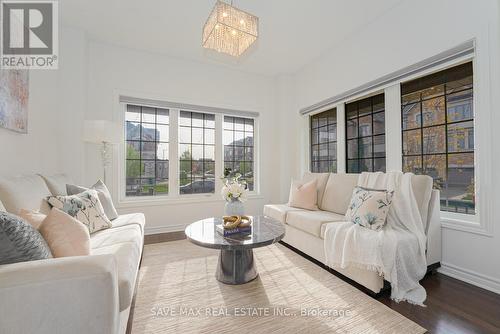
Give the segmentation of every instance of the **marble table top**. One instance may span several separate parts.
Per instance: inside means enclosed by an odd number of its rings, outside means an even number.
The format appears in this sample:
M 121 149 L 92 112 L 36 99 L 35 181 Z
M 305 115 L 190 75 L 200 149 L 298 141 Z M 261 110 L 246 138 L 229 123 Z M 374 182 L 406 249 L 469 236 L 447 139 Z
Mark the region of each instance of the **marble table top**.
M 252 220 L 252 230 L 251 234 L 233 235 L 224 238 L 220 233 L 216 231 L 216 226 L 223 223 L 222 217 L 210 218 L 204 219 L 193 223 L 186 227 L 185 234 L 190 241 L 200 246 L 210 248 L 231 250 L 256 248 L 272 244 L 281 240 L 285 234 L 285 228 L 283 224 L 272 218 L 265 216 L 251 216 Z

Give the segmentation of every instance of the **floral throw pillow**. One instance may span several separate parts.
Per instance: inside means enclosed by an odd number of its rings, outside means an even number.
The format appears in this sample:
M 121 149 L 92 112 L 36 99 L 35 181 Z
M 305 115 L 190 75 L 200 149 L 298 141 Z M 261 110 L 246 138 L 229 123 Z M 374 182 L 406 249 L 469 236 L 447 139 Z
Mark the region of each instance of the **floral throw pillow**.
M 103 229 L 110 228 L 112 225 L 110 221 L 106 216 L 96 190 L 89 189 L 89 190 L 83 192 L 75 195 L 65 196 L 55 196 L 49 197 L 48 201 L 50 205 L 68 214 L 87 226 L 89 233 L 93 233 Z
M 346 218 L 355 224 L 377 231 L 381 230 L 385 225 L 388 212 L 392 202 L 394 191 L 380 190 L 363 188 L 358 186 L 353 191 L 352 197 L 346 214 Z

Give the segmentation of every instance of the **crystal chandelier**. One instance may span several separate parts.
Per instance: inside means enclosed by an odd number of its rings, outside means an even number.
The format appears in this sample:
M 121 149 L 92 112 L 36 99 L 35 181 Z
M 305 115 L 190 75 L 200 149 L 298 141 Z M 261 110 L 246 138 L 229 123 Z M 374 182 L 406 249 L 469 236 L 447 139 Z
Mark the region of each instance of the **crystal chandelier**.
M 222 1 L 217 1 L 203 28 L 203 34 L 202 45 L 204 48 L 211 49 L 237 57 L 241 55 L 249 46 L 257 40 L 258 34 L 258 17 L 238 9 L 231 4 L 226 3 Z

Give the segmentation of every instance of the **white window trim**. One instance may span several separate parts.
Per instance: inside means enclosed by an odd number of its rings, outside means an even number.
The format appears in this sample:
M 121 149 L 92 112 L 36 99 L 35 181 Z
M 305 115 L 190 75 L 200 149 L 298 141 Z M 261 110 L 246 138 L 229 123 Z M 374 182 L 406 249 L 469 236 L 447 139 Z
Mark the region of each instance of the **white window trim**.
M 337 122 L 338 148 L 345 148 L 345 137 L 343 143 L 339 131 L 345 128 L 345 117 L 339 117 L 339 113 L 343 112 L 345 104 L 380 92 L 381 87 L 386 94 L 390 94 L 391 98 L 386 100 L 386 127 L 395 125 L 394 119 L 387 122 L 388 110 L 398 110 L 400 120 L 401 96 L 400 89 L 390 88 L 401 83 L 471 61 L 473 65 L 473 86 L 474 96 L 473 100 L 475 139 L 475 173 L 476 213 L 472 215 L 441 211 L 441 224 L 442 228 L 455 230 L 489 237 L 493 237 L 493 204 L 492 199 L 495 195 L 492 188 L 487 181 L 492 179 L 492 151 L 490 138 L 493 131 L 493 123 L 489 112 L 483 113 L 479 110 L 492 110 L 491 99 L 491 74 L 488 42 L 479 45 L 475 42 L 475 53 L 461 57 L 407 77 L 402 80 L 396 81 L 352 97 L 348 99 L 339 101 L 334 105 L 329 105 L 308 114 L 303 115 L 303 131 L 309 134 L 309 116 L 333 108 L 337 108 Z M 397 148 L 401 146 L 401 122 L 399 121 L 398 133 L 389 136 L 399 142 L 387 141 L 389 130 L 386 128 L 386 165 L 395 168 L 403 164 L 396 159 L 402 160 L 402 151 Z M 304 155 L 306 164 L 302 164 L 301 171 L 308 171 L 310 164 L 310 146 L 308 141 L 304 146 L 305 150 Z M 338 173 L 345 173 L 345 167 L 337 163 Z M 340 162 L 339 150 L 337 150 L 337 161 Z M 387 105 L 388 102 L 393 103 L 398 105 Z M 394 97 L 399 93 L 399 98 Z M 484 55 L 483 59 L 478 55 Z M 400 151 L 395 155 L 396 150 Z
M 120 102 L 121 93 L 115 92 L 116 109 L 114 121 L 122 126 L 123 130 L 112 165 L 113 169 L 119 171 L 115 175 L 112 186 L 114 197 L 118 199 L 117 208 L 132 208 L 148 206 L 154 206 L 203 203 L 211 202 L 216 203 L 223 203 L 220 193 L 223 185 L 220 178 L 223 174 L 224 166 L 223 154 L 224 150 L 223 139 L 223 115 L 238 117 L 252 118 L 254 122 L 254 190 L 249 192 L 248 200 L 264 199 L 260 192 L 260 160 L 259 137 L 259 116 L 240 115 L 237 111 L 231 113 L 224 109 L 224 113 L 215 113 L 215 189 L 214 193 L 200 194 L 189 194 L 183 195 L 179 194 L 178 123 L 181 108 L 167 107 L 154 103 L 154 99 L 160 101 L 162 99 L 146 97 L 137 99 L 150 99 L 151 103 L 139 103 L 141 105 L 159 108 L 165 108 L 169 110 L 169 191 L 167 195 L 147 196 L 126 196 L 125 186 L 126 172 L 126 166 L 125 161 L 126 151 L 125 117 L 127 104 L 133 104 L 129 102 Z M 182 108 L 185 111 L 214 114 L 213 107 L 206 107 L 207 111 L 203 111 L 204 107 L 198 106 L 196 110 L 192 109 Z

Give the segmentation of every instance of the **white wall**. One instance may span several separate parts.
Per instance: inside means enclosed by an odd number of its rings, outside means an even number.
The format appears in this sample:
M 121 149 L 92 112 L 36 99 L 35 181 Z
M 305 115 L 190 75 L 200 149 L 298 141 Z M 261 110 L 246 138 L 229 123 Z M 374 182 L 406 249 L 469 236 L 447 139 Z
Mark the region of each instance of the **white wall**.
M 482 144 L 482 150 L 491 150 L 493 174 L 494 178 L 486 181 L 481 193 L 495 194 L 500 185 L 500 176 L 496 173 L 500 164 L 500 146 L 490 144 L 500 142 L 500 134 L 496 128 L 500 122 L 500 113 L 496 112 L 496 108 L 500 103 L 499 59 L 498 4 L 493 0 L 470 1 L 466 0 L 412 1 L 402 1 L 397 6 L 361 31 L 341 44 L 336 46 L 316 61 L 310 64 L 296 74 L 296 86 L 297 108 L 305 107 L 427 58 L 471 39 L 476 39 L 477 50 L 475 55 L 480 90 L 474 94 L 489 95 L 491 103 L 482 103 L 476 111 L 476 115 L 491 119 L 491 137 L 489 142 Z M 444 272 L 493 290 L 500 292 L 500 229 L 499 222 L 495 217 L 500 217 L 500 196 L 491 195 L 492 210 L 490 218 L 493 225 L 493 235 L 489 237 L 450 229 L 443 229 L 443 256 Z M 308 152 L 301 144 L 295 147 L 296 155 L 303 157 Z M 292 127 L 297 124 L 297 110 L 293 110 L 290 118 Z M 296 160 L 290 160 L 288 164 L 301 163 Z M 294 130 L 298 133 L 304 131 L 304 127 Z
M 38 173 L 53 174 L 71 170 L 77 182 L 82 174 L 82 147 L 79 130 L 85 107 L 84 87 L 86 86 L 84 60 L 86 55 L 84 50 L 86 42 L 83 32 L 63 26 L 60 31 L 60 62 L 58 70 L 30 70 L 29 82 L 28 134 L 20 134 L 0 128 L 0 176 L 10 177 L 18 175 Z
M 87 109 L 87 41 L 85 33 L 81 30 L 63 26 L 60 30 L 60 59 L 58 72 L 59 78 L 57 94 L 58 108 L 58 118 L 56 123 L 59 146 L 60 164 L 58 169 L 62 172 L 71 172 L 72 177 L 76 183 L 82 182 L 84 175 L 84 145 L 82 142 L 82 126 L 84 114 Z
M 103 176 L 98 145 L 86 144 L 82 141 L 83 121 L 95 119 L 118 120 L 118 104 L 115 98 L 118 92 L 140 96 L 154 96 L 167 101 L 259 112 L 260 152 L 260 194 L 246 203 L 246 210 L 252 214 L 261 213 L 263 204 L 277 201 L 279 190 L 279 158 L 276 154 L 279 144 L 278 115 L 275 111 L 275 87 L 273 78 L 236 71 L 221 66 L 204 64 L 118 47 L 89 40 L 82 30 L 62 25 L 60 31 L 60 68 L 56 71 L 30 71 L 29 130 L 27 136 L 0 129 L 0 177 L 34 173 L 52 174 L 66 171 L 76 182 L 89 186 Z M 118 208 L 121 213 L 134 212 L 145 212 L 147 220 L 147 233 L 181 230 L 192 221 L 206 217 L 222 214 L 224 202 L 216 196 L 214 200 L 156 205 L 152 204 L 125 205 Z M 115 154 L 112 168 L 108 172 L 112 193 L 117 200 L 118 167 Z
M 98 119 L 117 120 L 120 112 L 115 95 L 119 93 L 140 97 L 147 96 L 155 96 L 162 100 L 208 106 L 259 112 L 260 150 L 260 174 L 261 196 L 246 203 L 248 213 L 261 213 L 263 204 L 277 198 L 279 179 L 274 176 L 278 173 L 279 160 L 276 154 L 279 138 L 277 115 L 274 110 L 274 82 L 271 78 L 239 72 L 222 67 L 181 60 L 90 41 L 88 45 L 88 68 L 87 107 L 84 119 Z M 118 208 L 120 212 L 142 211 L 147 215 L 147 233 L 177 230 L 182 230 L 185 225 L 202 218 L 222 214 L 223 201 L 217 197 L 216 201 L 193 203 L 177 203 L 160 205 L 128 204 Z M 84 182 L 89 185 L 102 175 L 101 164 L 97 145 L 86 145 L 85 151 Z M 117 169 L 114 165 L 110 171 L 109 180 L 113 180 L 112 187 L 116 198 L 117 182 L 121 182 L 116 173 Z
M 7 176 L 27 174 L 38 172 L 51 172 L 57 169 L 59 162 L 58 138 L 54 130 L 57 117 L 57 79 L 58 73 L 55 71 L 31 71 L 29 79 L 28 131 L 28 134 L 21 134 L 0 128 L 0 176 Z

